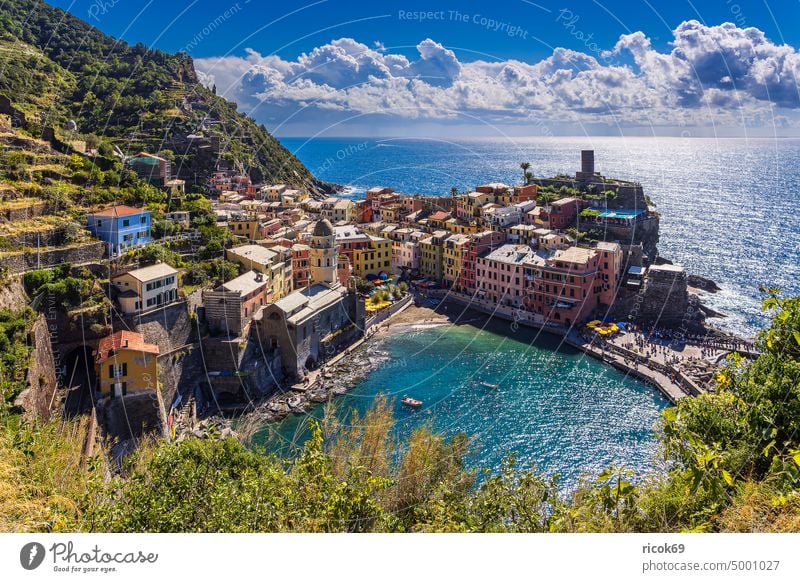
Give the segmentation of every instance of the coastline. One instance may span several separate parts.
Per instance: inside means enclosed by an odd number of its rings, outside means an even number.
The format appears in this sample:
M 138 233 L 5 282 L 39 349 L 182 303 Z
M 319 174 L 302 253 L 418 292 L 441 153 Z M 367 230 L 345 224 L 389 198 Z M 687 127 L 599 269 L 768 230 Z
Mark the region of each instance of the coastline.
M 391 316 L 360 340 L 312 373 L 308 386 L 297 384 L 275 395 L 252 411 L 245 414 L 247 420 L 242 424 L 255 426 L 282 420 L 291 414 L 304 414 L 316 405 L 346 394 L 362 379 L 378 368 L 390 362 L 389 354 L 382 349 L 379 341 L 396 334 L 447 326 L 485 325 L 494 318 L 516 321 L 500 311 L 490 314 L 479 311 L 472 305 L 464 305 L 452 300 L 445 300 L 434 308 L 411 304 L 405 309 Z M 566 332 L 560 329 L 541 328 L 519 321 L 527 327 L 546 332 L 548 338 L 561 338 L 561 342 L 655 388 L 672 404 L 691 394 L 666 374 L 643 363 L 639 365 L 610 350 L 604 350 L 581 339 L 575 331 Z M 245 432 L 253 434 L 253 427 Z

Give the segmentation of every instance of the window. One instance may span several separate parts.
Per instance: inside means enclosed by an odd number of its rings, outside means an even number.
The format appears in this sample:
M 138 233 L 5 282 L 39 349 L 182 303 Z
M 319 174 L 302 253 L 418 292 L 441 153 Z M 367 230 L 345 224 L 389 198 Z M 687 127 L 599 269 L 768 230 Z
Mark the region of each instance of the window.
M 127 363 L 123 363 L 121 364 L 113 364 L 109 365 L 109 378 L 118 378 L 122 377 L 127 376 Z
M 147 223 L 147 219 L 145 215 L 142 215 L 140 218 L 140 224 L 145 224 Z
M 130 225 L 130 220 L 128 219 L 123 219 L 122 224 L 123 227 L 129 227 Z

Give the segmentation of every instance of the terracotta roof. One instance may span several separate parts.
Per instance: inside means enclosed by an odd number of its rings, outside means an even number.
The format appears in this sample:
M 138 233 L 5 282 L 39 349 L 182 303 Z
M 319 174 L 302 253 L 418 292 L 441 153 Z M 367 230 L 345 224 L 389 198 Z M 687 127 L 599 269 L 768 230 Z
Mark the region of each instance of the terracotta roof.
M 444 211 L 438 211 L 429 216 L 429 219 L 431 219 L 439 221 L 445 220 L 450 217 L 450 214 Z
M 147 212 L 145 209 L 136 208 L 125 205 L 121 205 L 108 208 L 99 212 L 91 213 L 92 216 L 99 216 L 118 217 L 135 215 Z
M 122 330 L 100 340 L 95 359 L 96 363 L 102 363 L 121 349 L 127 349 L 140 352 L 155 354 L 159 354 L 159 349 L 157 345 L 145 343 L 143 334 Z

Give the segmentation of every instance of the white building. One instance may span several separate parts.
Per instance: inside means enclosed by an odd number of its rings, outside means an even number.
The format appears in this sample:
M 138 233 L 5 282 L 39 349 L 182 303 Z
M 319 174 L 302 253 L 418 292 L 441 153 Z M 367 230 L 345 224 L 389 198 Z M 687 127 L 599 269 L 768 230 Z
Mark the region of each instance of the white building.
M 148 311 L 172 303 L 178 299 L 177 271 L 166 263 L 158 263 L 154 265 L 116 275 L 111 279 L 111 283 L 119 291 L 118 298 L 122 311 L 127 314 Z

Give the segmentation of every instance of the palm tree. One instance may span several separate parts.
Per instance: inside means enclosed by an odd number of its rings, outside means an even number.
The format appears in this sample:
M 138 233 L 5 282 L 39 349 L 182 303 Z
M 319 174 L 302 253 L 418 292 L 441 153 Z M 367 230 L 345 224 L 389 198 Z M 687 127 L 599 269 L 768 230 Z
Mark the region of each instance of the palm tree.
M 521 162 L 520 167 L 523 171 L 523 175 L 524 183 L 527 184 L 528 174 L 528 170 L 530 167 L 530 163 L 526 162 Z
M 525 184 L 528 185 L 530 184 L 533 179 L 534 176 L 532 172 L 525 172 L 525 177 L 526 181 Z

